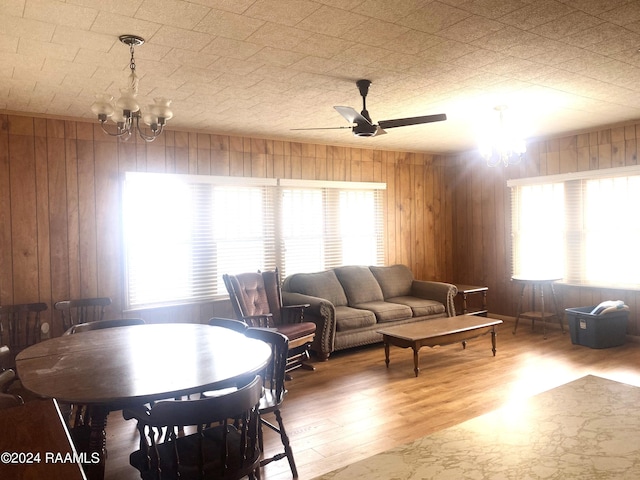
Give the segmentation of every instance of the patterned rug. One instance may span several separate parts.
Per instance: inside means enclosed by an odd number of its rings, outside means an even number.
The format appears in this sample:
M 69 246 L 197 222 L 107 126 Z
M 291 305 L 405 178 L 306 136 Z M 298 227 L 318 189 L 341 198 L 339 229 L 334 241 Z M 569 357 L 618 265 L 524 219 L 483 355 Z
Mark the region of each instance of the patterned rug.
M 590 375 L 507 406 L 495 411 L 323 475 L 318 480 L 352 480 L 449 479 L 453 480 L 512 479 L 516 480 L 551 479 L 640 479 L 640 388 Z

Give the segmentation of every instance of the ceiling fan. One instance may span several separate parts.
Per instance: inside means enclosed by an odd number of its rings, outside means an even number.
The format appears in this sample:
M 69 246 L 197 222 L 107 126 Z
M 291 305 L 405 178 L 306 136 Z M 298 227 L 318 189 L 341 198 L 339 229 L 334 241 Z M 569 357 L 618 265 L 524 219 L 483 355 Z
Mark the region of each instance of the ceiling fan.
M 291 130 L 311 130 L 342 129 L 351 128 L 354 136 L 363 137 L 371 137 L 386 133 L 385 129 L 413 125 L 442 121 L 447 119 L 446 114 L 440 114 L 379 121 L 377 125 L 373 123 L 366 107 L 366 99 L 371 81 L 366 79 L 360 79 L 356 83 L 363 101 L 363 109 L 359 114 L 354 108 L 346 106 L 334 106 L 334 109 L 338 111 L 352 126 L 308 128 L 296 128 Z

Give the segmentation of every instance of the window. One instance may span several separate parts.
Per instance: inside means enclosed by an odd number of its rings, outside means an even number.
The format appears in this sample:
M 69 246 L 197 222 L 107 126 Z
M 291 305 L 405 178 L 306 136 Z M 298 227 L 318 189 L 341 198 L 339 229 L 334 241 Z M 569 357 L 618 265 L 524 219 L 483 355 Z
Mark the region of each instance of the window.
M 556 184 L 528 185 L 512 190 L 512 204 L 515 208 L 512 224 L 513 240 L 513 256 L 514 274 L 532 278 L 553 278 L 564 277 L 564 186 L 561 182 Z
M 513 274 L 517 275 L 548 278 L 561 277 L 567 284 L 616 288 L 640 288 L 640 225 L 634 221 L 635 211 L 640 203 L 640 167 L 624 167 L 620 168 L 515 180 L 507 182 L 512 189 Z
M 279 268 L 282 276 L 301 271 L 318 271 L 345 263 L 380 265 L 384 262 L 384 231 L 383 212 L 385 184 L 305 181 L 143 173 L 126 173 L 123 191 L 123 213 L 127 309 L 134 309 L 207 301 L 227 294 L 221 274 Z

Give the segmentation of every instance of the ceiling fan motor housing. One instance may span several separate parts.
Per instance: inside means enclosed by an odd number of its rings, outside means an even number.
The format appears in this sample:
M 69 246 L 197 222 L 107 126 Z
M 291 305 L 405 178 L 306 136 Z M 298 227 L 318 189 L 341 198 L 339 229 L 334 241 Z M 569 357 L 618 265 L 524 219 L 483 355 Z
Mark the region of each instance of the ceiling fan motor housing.
M 360 137 L 370 137 L 374 136 L 377 132 L 378 127 L 376 125 L 372 125 L 364 122 L 360 122 L 353 127 L 353 135 Z

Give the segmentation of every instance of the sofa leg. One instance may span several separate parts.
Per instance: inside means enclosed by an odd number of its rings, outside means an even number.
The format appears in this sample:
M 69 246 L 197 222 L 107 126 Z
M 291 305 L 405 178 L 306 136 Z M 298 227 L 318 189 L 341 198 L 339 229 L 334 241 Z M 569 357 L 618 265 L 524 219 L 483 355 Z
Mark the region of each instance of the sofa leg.
M 331 353 L 318 352 L 314 352 L 314 354 L 317 358 L 319 361 L 323 362 L 328 361 L 330 354 Z

